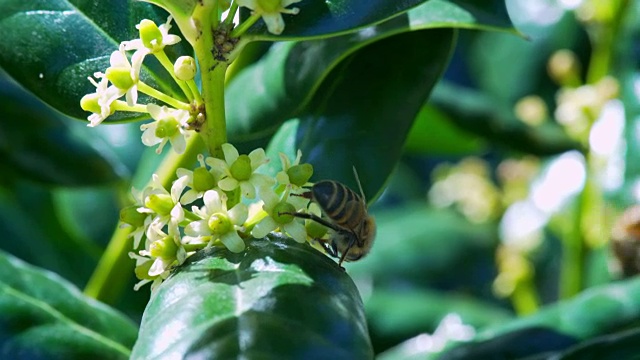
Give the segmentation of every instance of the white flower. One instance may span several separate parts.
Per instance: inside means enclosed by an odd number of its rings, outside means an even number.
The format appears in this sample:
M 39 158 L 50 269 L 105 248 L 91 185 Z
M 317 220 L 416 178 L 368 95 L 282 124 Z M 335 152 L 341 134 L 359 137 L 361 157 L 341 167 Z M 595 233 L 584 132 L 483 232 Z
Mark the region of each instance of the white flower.
M 295 240 L 301 243 L 305 242 L 307 238 L 307 233 L 304 225 L 301 219 L 284 213 L 292 213 L 297 211 L 296 205 L 286 201 L 290 198 L 286 192 L 283 195 L 284 200 L 276 194 L 274 190 L 270 188 L 260 188 L 260 198 L 264 201 L 263 209 L 268 215 L 259 222 L 253 229 L 251 235 L 257 238 L 264 238 L 268 233 L 280 228 L 281 232 L 285 232 Z
M 186 129 L 190 116 L 189 112 L 185 110 L 174 109 L 163 106 L 161 107 L 154 104 L 147 104 L 147 110 L 155 121 L 150 123 L 141 125 L 140 129 L 144 131 L 142 137 L 142 142 L 147 146 L 154 146 L 159 144 L 156 153 L 160 153 L 167 142 L 170 142 L 175 152 L 182 155 L 186 148 L 186 137 L 189 135 Z
M 260 166 L 269 162 L 263 149 L 261 148 L 253 150 L 249 155 L 239 155 L 237 149 L 232 145 L 227 143 L 222 145 L 225 160 L 213 158 L 207 158 L 205 162 L 214 169 L 223 173 L 224 177 L 218 182 L 218 186 L 225 191 L 232 191 L 240 187 L 243 196 L 248 199 L 255 199 L 255 190 L 260 187 L 273 185 L 274 181 L 271 177 L 261 174 L 255 172 Z
M 96 76 L 100 75 L 106 77 L 119 91 L 119 97 L 126 93 L 126 101 L 128 106 L 134 106 L 137 102 L 138 95 L 137 90 L 142 63 L 145 53 L 137 51 L 132 55 L 131 64 L 127 58 L 123 43 L 121 44 L 118 51 L 114 51 L 110 57 L 110 67 L 106 70 L 105 74 L 96 73 Z
M 232 209 L 228 210 L 226 205 L 227 199 L 226 195 L 215 190 L 210 190 L 205 192 L 203 199 L 205 205 L 201 208 L 193 206 L 191 210 L 203 220 L 194 221 L 185 227 L 185 243 L 203 243 L 208 241 L 209 244 L 218 239 L 232 252 L 240 252 L 244 250 L 245 246 L 244 242 L 238 233 L 247 218 L 248 213 L 247 206 L 241 203 L 235 205 Z
M 149 190 L 145 189 L 143 203 L 144 206 L 138 208 L 138 212 L 143 213 L 155 214 L 153 221 L 149 228 L 153 225 L 162 227 L 170 221 L 173 220 L 179 223 L 184 219 L 184 211 L 179 201 L 181 195 L 189 178 L 183 177 L 176 179 L 172 185 L 170 193 L 164 188 L 160 182 L 157 174 L 153 174 L 152 179 L 152 184 Z M 147 237 L 150 238 L 150 231 L 147 231 Z
M 162 225 L 156 223 L 152 223 L 149 228 L 148 237 L 148 249 L 140 250 L 140 255 L 149 257 L 155 260 L 147 272 L 150 277 L 160 276 L 171 269 L 175 265 L 180 265 L 186 260 L 186 252 L 181 242 L 179 229 L 176 220 L 171 220 L 168 225 L 168 234 L 162 231 Z
M 169 16 L 165 24 L 160 25 L 159 28 L 152 20 L 144 19 L 135 27 L 139 30 L 140 38 L 123 42 L 125 50 L 146 50 L 147 53 L 155 53 L 163 50 L 165 46 L 175 44 L 181 41 L 180 37 L 169 33 L 171 27 L 170 23 L 173 17 Z
M 161 282 L 169 275 L 169 271 L 157 276 L 149 276 L 148 273 L 149 269 L 153 263 L 154 260 L 148 257 L 139 255 L 133 252 L 129 252 L 128 256 L 136 261 L 135 271 L 137 276 L 141 281 L 140 281 L 134 285 L 134 290 L 136 291 L 149 282 L 153 282 L 151 286 L 151 291 L 154 291 Z
M 197 159 L 200 164 L 200 166 L 193 171 L 179 167 L 176 172 L 178 177 L 182 177 L 186 176 L 188 178 L 187 183 L 188 190 L 182 196 L 180 200 L 181 204 L 189 204 L 198 199 L 202 198 L 204 194 L 207 190 L 211 190 L 216 186 L 217 182 L 221 175 L 220 173 L 216 173 L 214 169 L 208 170 L 205 163 L 203 154 L 198 154 Z
M 256 14 L 261 16 L 266 24 L 269 32 L 275 34 L 281 34 L 285 27 L 284 21 L 281 14 L 283 13 L 288 14 L 298 14 L 299 10 L 298 8 L 285 9 L 286 7 L 292 4 L 300 2 L 302 0 L 237 0 L 237 4 L 251 9 Z
M 87 126 L 94 127 L 98 125 L 115 111 L 111 107 L 112 103 L 121 96 L 120 90 L 113 86 L 108 86 L 109 80 L 100 72 L 94 74 L 95 77 L 101 80 L 98 82 L 91 77 L 87 78 L 96 88 L 96 92 L 84 96 L 81 100 L 81 107 L 86 111 L 93 112 L 87 119 L 91 122 Z

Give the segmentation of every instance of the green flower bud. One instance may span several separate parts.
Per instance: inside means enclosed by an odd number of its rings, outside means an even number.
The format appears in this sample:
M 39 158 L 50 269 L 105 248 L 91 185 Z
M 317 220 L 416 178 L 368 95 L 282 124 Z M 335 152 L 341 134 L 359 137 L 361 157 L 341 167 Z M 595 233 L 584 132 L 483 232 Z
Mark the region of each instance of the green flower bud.
M 193 189 L 199 192 L 209 190 L 214 188 L 216 184 L 215 178 L 213 176 L 207 169 L 203 167 L 199 167 L 194 170 L 193 175 Z
M 287 171 L 287 174 L 289 178 L 290 183 L 294 185 L 301 186 L 307 183 L 313 174 L 313 165 L 306 163 L 290 167 Z
M 162 45 L 162 34 L 157 25 L 152 21 L 147 19 L 143 19 L 138 26 L 140 37 L 145 47 L 153 51 L 160 45 Z
M 224 234 L 231 231 L 234 228 L 229 219 L 226 215 L 220 213 L 216 213 L 211 216 L 208 221 L 208 226 L 211 231 L 215 234 Z
M 169 215 L 171 211 L 174 206 L 173 200 L 172 200 L 170 195 L 166 194 L 152 194 L 145 199 L 145 206 L 153 211 L 159 215 L 164 216 Z
M 292 204 L 282 201 L 275 206 L 273 210 L 272 217 L 277 223 L 282 224 L 287 224 L 294 220 L 294 216 L 287 213 L 295 213 L 295 208 Z
M 179 80 L 187 81 L 192 80 L 195 76 L 196 72 L 196 68 L 195 59 L 190 56 L 180 56 L 176 61 L 174 65 L 174 72 L 176 76 Z
M 82 109 L 89 112 L 96 113 L 101 113 L 101 106 L 98 104 L 99 96 L 97 93 L 92 93 L 86 95 L 82 97 L 80 104 Z
M 137 278 L 141 280 L 152 280 L 156 277 L 153 277 L 149 275 L 149 271 L 154 261 L 150 259 L 150 260 L 143 263 L 137 266 L 134 271 Z
M 309 221 L 307 222 L 306 222 L 305 226 L 307 233 L 311 238 L 315 239 L 319 239 L 323 237 L 328 231 L 328 228 L 323 225 L 322 225 L 315 221 Z
M 180 125 L 178 121 L 173 117 L 169 117 L 158 121 L 158 124 L 155 131 L 155 136 L 159 138 L 169 138 L 175 135 L 179 130 Z
M 240 181 L 244 181 L 248 180 L 251 176 L 252 172 L 251 165 L 251 161 L 248 155 L 243 154 L 238 157 L 231 166 L 230 169 L 231 174 L 236 180 Z
M 127 90 L 134 86 L 135 82 L 131 75 L 130 70 L 125 68 L 117 68 L 109 67 L 106 71 L 105 76 L 113 85 L 122 90 Z
M 162 239 L 154 241 L 150 246 L 150 249 L 149 249 L 151 256 L 161 258 L 166 260 L 175 259 L 178 247 L 172 237 L 168 236 Z
M 143 213 L 138 212 L 137 210 L 139 206 L 134 205 L 123 208 L 120 212 L 120 220 L 125 223 L 137 228 L 144 225 L 144 221 L 148 215 Z

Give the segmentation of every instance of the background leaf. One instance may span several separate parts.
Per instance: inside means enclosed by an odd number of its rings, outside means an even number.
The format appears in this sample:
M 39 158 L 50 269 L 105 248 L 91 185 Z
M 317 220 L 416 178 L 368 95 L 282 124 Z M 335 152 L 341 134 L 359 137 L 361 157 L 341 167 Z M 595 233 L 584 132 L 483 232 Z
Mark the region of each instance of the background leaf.
M 139 339 L 133 351 L 133 358 L 155 358 L 169 356 L 215 358 L 241 357 L 282 358 L 303 358 L 364 359 L 373 357 L 361 301 L 356 288 L 347 275 L 331 260 L 307 244 L 298 244 L 289 239 L 271 237 L 267 239 L 250 240 L 245 253 L 235 254 L 225 249 L 199 252 L 192 257 L 158 288 L 148 305 L 142 321 Z M 173 329 L 184 329 L 177 334 Z
M 1 251 L 0 259 L 0 309 L 3 315 L 0 319 L 0 345 L 4 357 L 14 359 L 87 359 L 127 359 L 132 345 L 136 337 L 136 327 L 132 322 L 110 308 L 91 299 L 85 298 L 77 289 L 55 274 L 35 268 Z

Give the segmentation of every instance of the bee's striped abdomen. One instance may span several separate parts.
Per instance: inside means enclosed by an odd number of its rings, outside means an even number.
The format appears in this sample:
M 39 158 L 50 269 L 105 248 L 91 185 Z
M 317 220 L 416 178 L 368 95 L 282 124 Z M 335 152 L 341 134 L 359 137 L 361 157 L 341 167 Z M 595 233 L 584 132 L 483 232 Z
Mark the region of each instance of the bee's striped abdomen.
M 328 217 L 334 221 L 339 226 L 354 230 L 354 226 L 361 222 L 362 214 L 365 210 L 363 201 L 357 194 L 343 184 L 333 181 L 326 180 L 316 183 L 313 187 L 313 195 L 315 200 L 320 206 Z

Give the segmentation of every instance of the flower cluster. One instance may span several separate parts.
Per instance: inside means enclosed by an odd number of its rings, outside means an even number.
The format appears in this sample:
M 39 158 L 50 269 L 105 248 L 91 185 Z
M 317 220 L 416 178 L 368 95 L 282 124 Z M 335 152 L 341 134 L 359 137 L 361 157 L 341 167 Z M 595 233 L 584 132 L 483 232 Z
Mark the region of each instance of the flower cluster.
M 96 72 L 89 80 L 96 88 L 96 92 L 84 96 L 81 101 L 81 108 L 92 113 L 88 118 L 90 127 L 96 127 L 116 111 L 148 113 L 154 121 L 141 126 L 143 143 L 148 146 L 156 146 L 159 154 L 166 143 L 170 142 L 177 153 L 183 153 L 186 146 L 185 138 L 189 135 L 190 125 L 198 114 L 202 102 L 200 93 L 194 81 L 196 70 L 195 59 L 186 56 L 180 57 L 175 63 L 171 62 L 164 51 L 165 47 L 180 42 L 180 37 L 169 33 L 171 16 L 166 23 L 158 26 L 151 20 L 144 19 L 135 27 L 139 30 L 140 38 L 122 42 L 117 50 L 110 55 L 110 66 L 103 72 Z M 154 56 L 166 69 L 182 90 L 188 103 L 168 95 L 146 84 L 141 78 L 143 62 L 147 56 Z M 166 104 L 161 106 L 153 103 L 139 104 L 138 97 L 139 92 Z M 129 61 L 127 51 L 134 51 Z M 118 100 L 124 96 L 126 101 Z
M 317 237 L 317 233 L 308 233 L 303 220 L 290 214 L 308 208 L 308 199 L 298 195 L 306 191 L 302 186 L 308 186 L 313 170 L 310 164 L 300 164 L 300 151 L 293 163 L 281 153 L 282 170 L 273 178 L 257 171 L 269 161 L 263 149 L 259 148 L 246 155 L 240 153 L 230 144 L 223 144 L 224 160 L 198 155 L 199 166 L 192 170 L 180 168 L 176 172 L 177 177 L 168 191 L 154 174 L 152 184 L 140 192 L 133 190 L 136 204 L 121 211 L 121 220 L 134 228 L 131 235 L 135 252 L 130 252 L 130 257 L 136 260 L 136 274 L 140 280 L 135 289 L 152 281 L 152 290 L 166 278 L 173 267 L 183 263 L 185 259 L 197 250 L 214 246 L 225 247 L 233 252 L 242 252 L 245 248 L 244 239 L 249 237 L 262 238 L 271 232 L 279 232 L 303 243 Z

